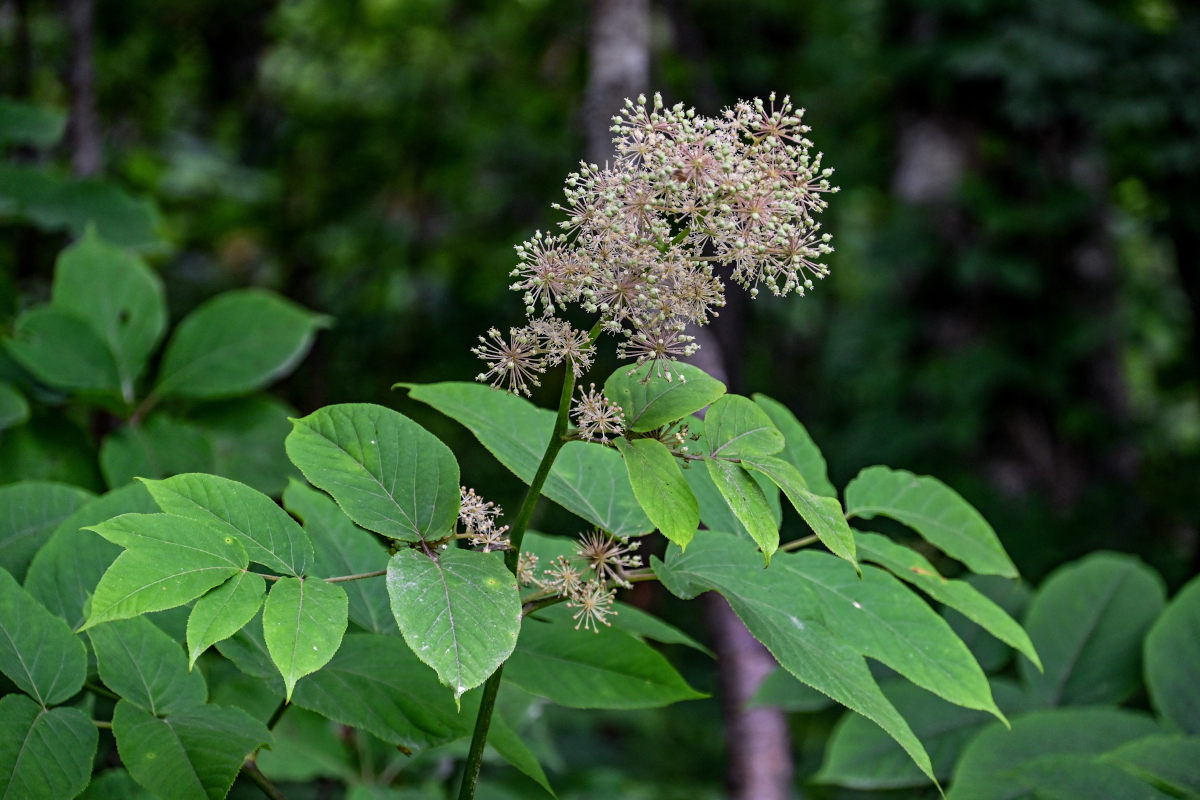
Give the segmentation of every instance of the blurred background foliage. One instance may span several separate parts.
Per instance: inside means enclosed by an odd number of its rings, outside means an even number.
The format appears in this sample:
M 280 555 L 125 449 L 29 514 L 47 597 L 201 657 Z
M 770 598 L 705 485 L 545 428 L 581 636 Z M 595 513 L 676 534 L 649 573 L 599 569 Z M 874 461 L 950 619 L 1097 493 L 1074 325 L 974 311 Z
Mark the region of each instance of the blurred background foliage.
M 830 277 L 805 299 L 733 304 L 720 321 L 735 390 L 764 392 L 789 404 L 825 451 L 835 485 L 875 462 L 937 475 L 984 511 L 1026 576 L 1036 582 L 1058 563 L 1102 547 L 1140 554 L 1176 588 L 1200 566 L 1200 396 L 1200 8 L 1179 0 L 852 0 L 797 3 L 790 0 L 661 0 L 652 4 L 653 82 L 667 97 L 711 114 L 739 98 L 786 92 L 802 107 L 841 189 L 824 218 L 836 246 Z M 103 185 L 154 204 L 154 236 L 132 233 L 167 281 L 174 319 L 221 289 L 266 286 L 337 320 L 281 392 L 301 413 L 335 401 L 372 401 L 401 406 L 466 453 L 482 452 L 452 425 L 429 417 L 388 390 L 393 381 L 463 380 L 479 371 L 467 349 L 486 328 L 516 322 L 522 304 L 505 290 L 515 243 L 553 224 L 562 179 L 583 154 L 583 91 L 587 78 L 588 5 L 544 0 L 222 0 L 103 0 L 96 8 L 92 59 Z M 76 140 L 69 132 L 56 146 L 0 141 L 0 325 L 46 295 L 54 258 L 73 229 L 71 222 L 22 211 L 31 169 L 65 176 Z M 51 111 L 71 107 L 72 35 L 60 2 L 9 0 L 0 3 L 0 95 Z M 482 457 L 464 462 L 465 478 L 513 508 L 519 486 Z

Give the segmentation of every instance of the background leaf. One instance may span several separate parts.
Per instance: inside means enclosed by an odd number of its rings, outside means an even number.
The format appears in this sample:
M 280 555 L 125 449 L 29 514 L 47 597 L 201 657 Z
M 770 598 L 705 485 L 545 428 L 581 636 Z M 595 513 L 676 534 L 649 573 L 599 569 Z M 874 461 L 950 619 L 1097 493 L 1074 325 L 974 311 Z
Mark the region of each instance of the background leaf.
M 55 616 L 19 586 L 9 573 L 0 568 L 0 670 L 21 690 L 31 695 L 44 707 L 64 702 L 80 690 L 86 677 L 87 665 L 86 649 L 62 619 Z
M 290 475 L 300 475 L 288 458 L 284 446 L 285 438 L 292 428 L 289 418 L 295 413 L 287 405 L 272 397 L 264 395 L 253 396 L 208 403 L 192 412 L 187 422 L 204 433 L 212 454 L 211 472 L 247 485 L 271 497 L 278 497 L 283 491 Z
M 24 423 L 29 417 L 30 411 L 28 403 L 22 394 L 15 389 L 11 384 L 5 381 L 0 381 L 0 431 Z
M 22 581 L 32 559 L 60 523 L 95 495 L 90 492 L 73 486 L 47 482 L 27 481 L 0 487 L 0 567 L 6 570 L 18 581 Z
M 328 325 L 327 318 L 312 313 L 272 293 L 257 288 L 223 293 L 201 305 L 179 323 L 167 345 L 153 394 L 159 398 L 178 397 L 212 399 L 248 394 L 291 372 L 311 347 L 317 330 Z
M 1200 797 L 1200 771 L 1195 768 L 1200 762 L 1200 736 L 1164 735 L 1147 736 L 1119 746 L 1100 757 L 1101 761 L 1118 767 L 1125 772 L 1174 796 L 1191 798 Z
M 24 695 L 10 694 L 0 698 L 0 796 L 33 800 L 62 800 L 77 796 L 88 783 L 98 742 L 98 731 L 90 719 L 76 708 L 62 707 L 45 710 Z
M 120 395 L 120 379 L 114 359 L 104 343 L 81 318 L 50 307 L 39 307 L 23 313 L 16 321 L 11 338 L 5 342 L 9 353 L 26 369 L 42 382 L 59 389 L 108 392 Z
M 1141 641 L 1165 604 L 1165 592 L 1161 578 L 1135 558 L 1101 551 L 1066 565 L 1047 578 L 1032 598 L 1024 624 L 1041 657 L 1046 671 L 1039 673 L 1023 660 L 1019 665 L 1020 673 L 1032 696 L 1047 706 L 1119 703 L 1137 689 L 1141 681 Z
M 976 510 L 945 484 L 930 476 L 917 476 L 907 471 L 875 466 L 864 469 L 846 488 L 845 498 L 848 517 L 872 518 L 877 515 L 889 517 L 909 526 L 929 542 L 977 573 L 1017 577 L 1018 573 L 991 527 Z
M 664 367 L 672 376 L 672 380 L 667 381 L 652 364 L 646 364 L 632 369 L 627 365 L 618 368 L 604 383 L 604 394 L 623 409 L 627 430 L 634 432 L 646 432 L 683 418 L 707 406 L 725 393 L 725 385 L 692 364 L 671 362 Z
M 262 613 L 264 639 L 272 660 L 284 678 L 286 698 L 290 701 L 295 684 L 302 677 L 319 669 L 327 663 L 337 651 L 347 626 L 347 597 L 341 586 L 318 579 L 281 578 L 271 586 Z
M 594 632 L 576 629 L 571 609 L 558 605 L 540 611 L 524 621 L 517 646 L 505 667 L 504 678 L 529 692 L 563 706 L 578 708 L 648 708 L 706 696 L 691 688 L 662 655 L 632 635 L 614 627 L 603 627 Z
M 423 385 L 406 385 L 412 398 L 429 405 L 467 427 L 499 462 L 528 484 L 535 474 L 553 429 L 555 414 L 513 395 L 474 383 L 440 383 Z M 624 465 L 619 455 L 609 448 L 594 443 L 571 441 L 561 449 L 545 485 L 543 494 L 569 511 L 619 537 L 627 537 L 650 532 L 654 526 L 645 515 L 632 491 Z
M 1200 734 L 1200 683 L 1196 678 L 1196 665 L 1200 664 L 1200 577 L 1189 582 L 1176 596 L 1153 624 L 1145 638 L 1145 681 L 1151 701 L 1156 711 L 1190 734 Z M 1140 600 L 1147 606 L 1153 601 Z
M 89 634 L 97 659 L 100 677 L 108 687 L 127 701 L 157 716 L 161 716 L 202 704 L 207 700 L 207 684 L 199 671 L 190 671 L 182 645 L 144 616 L 131 619 L 114 621 L 89 629 Z
M 213 469 L 213 450 L 205 434 L 196 428 L 165 413 L 152 413 L 143 422 L 126 424 L 104 438 L 99 451 L 100 468 L 108 487 L 117 488 L 130 482 L 135 478 L 160 479 L 187 472 L 203 472 Z
M 288 455 L 312 484 L 330 493 L 351 519 L 368 529 L 402 541 L 414 542 L 446 536 L 455 524 L 459 508 L 459 467 L 452 452 L 440 440 L 401 413 L 373 404 L 342 404 L 323 408 L 295 422 L 286 442 Z
M 393 614 L 405 640 L 417 656 L 436 671 L 443 684 L 451 688 L 456 699 L 468 690 L 482 683 L 513 652 L 521 625 L 521 605 L 515 577 L 507 570 L 498 554 L 451 548 L 432 557 L 413 549 L 402 549 L 394 555 L 388 567 L 387 584 Z

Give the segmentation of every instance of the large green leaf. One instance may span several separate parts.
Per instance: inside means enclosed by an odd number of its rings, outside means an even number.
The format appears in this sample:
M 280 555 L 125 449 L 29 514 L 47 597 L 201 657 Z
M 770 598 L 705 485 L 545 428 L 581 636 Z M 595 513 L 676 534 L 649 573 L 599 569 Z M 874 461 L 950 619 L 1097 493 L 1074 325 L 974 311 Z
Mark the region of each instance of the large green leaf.
M 24 424 L 4 432 L 0 439 L 0 484 L 34 480 L 55 481 L 70 484 L 91 490 L 103 490 L 103 484 L 95 463 L 95 448 L 88 433 L 74 421 L 61 415 L 36 416 Z
M 899 746 L 871 722 L 854 713 L 846 713 L 837 723 L 827 744 L 822 766 L 812 780 L 856 789 L 873 790 L 925 787 L 928 781 Z M 880 685 L 884 693 L 908 722 L 931 755 L 935 773 L 940 780 L 948 780 L 965 746 L 993 718 L 985 712 L 955 706 L 903 680 L 891 680 Z M 1021 690 L 1012 682 L 995 681 L 991 687 L 999 705 L 1009 714 L 1021 712 L 1025 701 Z
M 691 540 L 699 526 L 699 511 L 697 501 L 673 456 L 663 443 L 655 439 L 636 439 L 631 442 L 619 437 L 615 443 L 624 461 L 632 489 L 646 515 L 667 539 L 683 547 Z
M 5 381 L 0 381 L 0 431 L 22 424 L 29 418 L 30 410 L 28 403 L 22 394 L 15 389 L 11 384 Z
M 237 573 L 227 581 L 198 600 L 189 615 L 186 630 L 189 670 L 200 654 L 210 646 L 234 634 L 254 618 L 263 603 L 265 592 L 265 579 L 256 573 L 247 571 Z
M 965 581 L 947 579 L 941 576 L 930 562 L 913 549 L 897 544 L 883 535 L 855 531 L 859 557 L 885 567 L 899 578 L 921 589 L 932 598 L 958 611 L 1000 640 L 1019 650 L 1040 670 L 1041 661 L 1026 632 L 1005 610 Z
M 88 528 L 114 543 L 127 548 L 112 564 L 100 579 L 93 596 L 90 614 L 84 628 L 104 622 L 175 607 L 191 601 L 245 568 L 248 562 L 245 550 L 233 536 L 206 523 L 168 514 L 127 514 Z
M 749 536 L 746 529 L 733 513 L 711 477 L 708 468 L 702 463 L 693 461 L 688 468 L 683 469 L 684 477 L 697 500 L 701 522 L 704 528 Z M 777 528 L 782 522 L 782 508 L 779 501 L 779 489 L 764 475 L 756 471 L 750 473 L 762 492 L 771 511 L 773 520 Z
M 881 515 L 894 519 L 912 528 L 929 542 L 977 573 L 1017 577 L 1018 573 L 991 527 L 976 510 L 954 491 L 936 479 L 882 466 L 865 468 L 846 488 L 845 497 L 848 517 L 872 518 Z
M 246 757 L 260 746 L 272 740 L 264 725 L 239 708 L 210 705 L 194 706 L 161 719 L 126 701 L 119 701 L 114 710 L 112 725 L 122 762 L 136 781 L 160 797 L 176 800 L 224 800 Z
M 317 330 L 328 325 L 328 320 L 264 290 L 247 289 L 224 293 L 198 307 L 179 324 L 167 345 L 153 394 L 158 397 L 182 397 L 210 399 L 248 394 L 291 372 L 311 347 Z
M 44 148 L 53 146 L 60 140 L 65 130 L 68 116 L 66 111 L 24 102 L 5 97 L 0 99 L 0 145 L 19 144 Z
M 189 473 L 162 480 L 144 482 L 148 490 L 162 509 L 168 513 L 206 523 L 235 537 L 245 548 L 250 560 L 264 565 L 277 572 L 297 576 L 303 575 L 311 563 L 313 555 L 312 546 L 302 528 L 270 498 L 236 481 L 212 475 Z
M 747 704 L 746 708 L 758 708 L 762 707 L 777 708 L 787 711 L 808 713 L 818 711 L 828 707 L 833 703 L 827 696 L 796 679 L 793 675 L 783 668 L 776 668 L 764 678 Z M 879 727 L 865 718 L 851 713 L 847 715 L 860 719 L 876 733 L 894 746 L 898 747 Z M 916 770 L 911 760 L 905 754 L 904 761 L 911 769 Z M 922 782 L 927 783 L 926 779 L 922 778 Z
M 1145 680 L 1151 701 L 1158 713 L 1170 720 L 1188 733 L 1200 735 L 1200 683 L 1197 679 L 1197 669 L 1200 664 L 1200 577 L 1187 584 L 1176 596 L 1153 624 L 1144 641 L 1145 667 Z
M 626 632 L 612 627 L 601 628 L 596 633 L 577 629 L 569 608 L 556 606 L 541 611 L 523 623 L 517 647 L 505 666 L 504 678 L 531 693 L 548 699 L 560 705 L 577 708 L 634 708 L 655 707 L 706 696 L 691 688 L 664 657 L 648 645 Z
M 283 491 L 290 476 L 299 474 L 287 457 L 283 441 L 292 428 L 289 418 L 295 414 L 289 407 L 273 397 L 257 395 L 205 404 L 189 416 L 189 423 L 204 433 L 212 454 L 212 472 L 245 484 L 271 497 L 278 497 Z
M 286 441 L 287 454 L 312 484 L 330 493 L 350 518 L 364 527 L 396 539 L 412 542 L 449 536 L 460 509 L 459 468 L 452 452 L 439 439 L 399 412 L 374 404 L 344 404 L 325 407 L 297 421 Z
M 1125 772 L 1162 790 L 1174 797 L 1200 798 L 1200 769 L 1196 769 L 1200 761 L 1200 737 L 1162 734 L 1134 740 L 1119 746 L 1100 757 L 1101 762 L 1117 766 Z
M 642 610 L 635 606 L 618 601 L 614 603 L 614 614 L 609 620 L 614 627 L 644 640 L 647 639 L 664 644 L 680 644 L 715 658 L 715 654 L 709 649 L 681 630 L 657 617 Z
M 808 490 L 819 495 L 836 498 L 838 494 L 836 489 L 829 480 L 825 459 L 805 428 L 785 405 L 762 394 L 755 394 L 752 399 L 763 410 L 774 425 L 784 436 L 784 449 L 777 455 L 794 466 L 801 475 Z
M 115 361 L 105 344 L 86 322 L 74 315 L 44 305 L 23 313 L 16 321 L 12 338 L 6 341 L 8 351 L 21 365 L 41 381 L 55 388 L 67 390 L 91 390 L 118 394 L 121 386 Z
M 98 742 L 98 730 L 91 720 L 78 709 L 67 707 L 44 709 L 22 694 L 11 694 L 0 698 L 0 797 L 16 800 L 68 800 L 81 793 L 88 783 Z
M 875 722 L 894 738 L 928 777 L 934 778 L 928 755 L 908 725 L 882 693 L 862 656 L 825 625 L 825 605 L 818 600 L 811 584 L 792 563 L 792 555 L 782 553 L 771 567 L 762 570 L 759 556 L 749 541 L 715 531 L 694 541 L 685 554 L 669 550 L 666 563 L 652 558 L 652 566 L 667 590 L 687 600 L 707 590 L 719 591 L 753 635 L 767 647 L 780 664 L 798 679 Z M 852 567 L 832 556 L 827 559 L 842 566 L 857 580 Z
M 725 395 L 712 404 L 704 416 L 704 429 L 710 455 L 715 458 L 732 459 L 753 455 L 757 456 L 772 455 L 781 451 L 785 445 L 784 437 L 764 411 L 750 399 L 736 395 Z
M 998 672 L 1010 662 L 1014 653 L 1013 647 L 1007 643 L 998 639 L 984 628 L 955 609 L 948 606 L 942 609 L 942 613 L 955 632 L 967 645 L 985 671 L 990 674 Z M 1028 585 L 1020 581 L 993 575 L 971 575 L 966 575 L 965 582 L 1000 608 L 1012 619 L 1023 619 L 1032 592 Z
M 88 501 L 58 525 L 31 563 L 25 581 L 25 588 L 51 611 L 68 622 L 73 630 L 85 622 L 84 609 L 103 573 L 120 553 L 121 548 L 83 528 L 125 513 L 141 513 L 158 511 L 149 494 L 141 484 L 131 484 Z
M 1144 714 L 1111 708 L 1097 707 L 1034 712 L 1013 717 L 1011 731 L 997 724 L 989 725 L 967 745 L 958 763 L 948 795 L 949 800 L 994 800 L 1043 797 L 1037 790 L 1043 787 L 1055 798 L 1087 798 L 1091 800 L 1136 800 L 1148 796 L 1131 783 L 1121 780 L 1124 775 L 1115 767 L 1108 771 L 1095 759 L 1063 759 L 1064 756 L 1096 756 L 1131 741 L 1159 732 L 1156 722 Z M 1064 794 L 1055 787 L 1055 772 L 1060 780 L 1083 789 L 1083 794 Z M 1089 767 L 1093 776 L 1102 778 L 1098 783 L 1085 783 Z
M 354 783 L 360 775 L 351 753 L 350 743 L 344 735 L 342 726 L 313 712 L 292 705 L 271 730 L 273 741 L 272 748 L 263 750 L 256 755 L 256 765 L 270 781 L 307 782 L 323 778 L 329 778 L 347 783 Z
M 693 365 L 672 362 L 668 366 L 671 379 L 667 380 L 654 364 L 649 363 L 632 369 L 626 365 L 619 368 L 604 382 L 604 394 L 623 409 L 627 430 L 634 432 L 651 431 L 703 409 L 725 393 L 725 385 Z
M 766 476 L 783 491 L 796 510 L 823 544 L 833 553 L 858 567 L 854 536 L 843 514 L 841 505 L 837 498 L 816 494 L 808 490 L 803 477 L 791 463 L 778 458 L 767 456 L 747 456 L 742 458 L 742 464 Z
M 537 757 L 517 732 L 512 729 L 502 716 L 495 714 L 492 719 L 488 734 L 487 745 L 512 766 L 530 778 L 547 792 L 553 798 L 554 793 Z
M 113 488 L 125 485 L 135 478 L 159 479 L 182 473 L 208 471 L 214 465 L 212 448 L 205 434 L 191 425 L 162 412 L 153 414 L 141 422 L 130 422 L 104 438 L 100 448 L 99 461 L 107 485 Z
M 335 655 L 347 627 L 347 597 L 340 585 L 315 578 L 280 578 L 271 588 L 263 608 L 262 619 L 265 642 L 271 657 L 284 679 L 286 698 L 290 701 L 295 684 L 300 678 L 321 668 Z
M 361 728 L 389 743 L 417 750 L 451 741 L 469 733 L 474 721 L 471 715 L 457 711 L 449 695 L 442 690 L 432 672 L 413 653 L 403 640 L 395 636 L 350 633 L 346 635 L 338 653 L 329 664 L 299 684 L 293 697 L 294 703 L 343 724 Z
M 52 288 L 52 306 L 84 321 L 107 347 L 115 363 L 122 397 L 128 404 L 135 400 L 135 382 L 141 374 L 148 358 L 159 344 L 167 325 L 167 310 L 162 281 L 142 261 L 125 251 L 102 240 L 90 229 L 83 239 L 62 252 L 57 260 Z
M 716 458 L 707 458 L 705 462 L 709 476 L 729 509 L 750 536 L 758 544 L 767 565 L 778 548 L 779 538 L 778 524 L 759 485 L 739 464 Z
M 474 383 L 441 383 L 425 385 L 407 385 L 412 398 L 429 405 L 466 426 L 497 460 L 527 484 L 533 479 L 553 431 L 555 414 L 514 395 Z M 574 441 L 567 443 L 559 453 L 544 487 L 544 495 L 563 507 L 620 538 L 653 531 L 654 526 L 644 514 L 630 486 L 625 467 L 618 453 L 600 444 Z
M 374 535 L 355 525 L 328 496 L 292 479 L 284 493 L 284 503 L 289 511 L 301 518 L 314 546 L 315 558 L 312 569 L 315 575 L 326 578 L 367 573 L 386 569 L 390 557 L 385 547 Z M 380 578 L 350 581 L 343 584 L 349 600 L 349 618 L 368 631 L 379 633 L 394 633 L 396 629 L 384 580 Z
M 63 702 L 80 690 L 86 675 L 87 657 L 83 644 L 62 619 L 55 616 L 20 587 L 8 572 L 0 568 L 0 670 L 23 691 L 33 696 L 44 707 Z
M 109 622 L 89 629 L 89 635 L 97 658 L 99 673 L 106 686 L 129 702 L 155 715 L 162 716 L 205 703 L 207 696 L 207 686 L 201 672 L 189 670 L 185 654 L 179 643 L 144 616 L 131 619 Z
M 521 625 L 521 604 L 515 577 L 507 570 L 498 554 L 451 548 L 431 555 L 412 549 L 403 549 L 395 554 L 388 566 L 387 585 L 393 614 L 405 640 L 420 659 L 435 670 L 443 684 L 451 688 L 455 698 L 486 680 L 513 651 Z
M 91 492 L 72 486 L 56 483 L 28 481 L 0 487 L 0 567 L 8 571 L 19 581 L 23 580 L 30 562 L 58 525 L 78 508 L 94 496 Z
M 1023 660 L 1019 665 L 1021 675 L 1033 696 L 1046 706 L 1120 703 L 1141 685 L 1141 641 L 1166 602 L 1162 578 L 1134 557 L 1100 551 L 1060 568 L 1047 578 L 1032 599 L 1024 624 L 1044 663 L 1044 673 L 1039 673 Z

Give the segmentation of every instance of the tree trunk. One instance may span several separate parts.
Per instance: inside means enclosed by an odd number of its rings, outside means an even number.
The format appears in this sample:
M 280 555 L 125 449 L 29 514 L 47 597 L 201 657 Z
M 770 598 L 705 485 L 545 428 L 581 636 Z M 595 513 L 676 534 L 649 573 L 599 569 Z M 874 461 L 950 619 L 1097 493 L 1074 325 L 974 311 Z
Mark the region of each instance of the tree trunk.
M 649 31 L 650 25 L 649 0 L 592 0 L 589 45 L 590 64 L 584 109 L 587 159 L 601 165 L 612 156 L 612 146 L 610 129 L 612 116 L 618 112 L 625 100 L 647 90 L 650 70 Z
M 102 165 L 102 157 L 95 96 L 95 76 L 93 52 L 93 36 L 95 0 L 64 0 L 64 11 L 71 43 L 67 74 L 67 81 L 71 95 L 70 123 L 68 133 L 72 170 L 77 176 L 89 176 L 99 172 Z

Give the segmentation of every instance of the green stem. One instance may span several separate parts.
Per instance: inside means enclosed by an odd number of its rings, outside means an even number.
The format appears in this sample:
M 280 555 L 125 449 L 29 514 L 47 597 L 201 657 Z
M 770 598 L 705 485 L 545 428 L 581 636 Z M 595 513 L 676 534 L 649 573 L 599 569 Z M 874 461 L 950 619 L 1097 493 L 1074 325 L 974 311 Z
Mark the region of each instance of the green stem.
M 329 583 L 335 583 L 352 581 L 382 576 L 387 574 L 387 569 L 368 572 L 334 577 L 323 579 Z
M 797 550 L 819 541 L 819 537 L 815 535 L 811 535 L 779 545 L 779 551 L 786 552 Z
M 509 548 L 505 554 L 505 565 L 515 576 L 524 534 L 533 514 L 554 461 L 566 440 L 564 436 L 568 427 L 570 407 L 575 387 L 575 375 L 572 363 L 567 363 L 554 427 L 545 452 L 509 532 Z M 485 682 L 459 794 L 459 800 L 473 800 L 481 766 L 485 744 L 501 681 L 503 664 Z M 598 320 L 589 332 L 589 343 L 594 343 L 602 331 L 602 322 Z
M 285 796 L 279 790 L 266 776 L 262 774 L 253 761 L 246 761 L 241 767 L 240 772 L 245 776 L 261 790 L 265 796 L 274 800 L 286 800 Z

